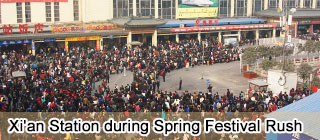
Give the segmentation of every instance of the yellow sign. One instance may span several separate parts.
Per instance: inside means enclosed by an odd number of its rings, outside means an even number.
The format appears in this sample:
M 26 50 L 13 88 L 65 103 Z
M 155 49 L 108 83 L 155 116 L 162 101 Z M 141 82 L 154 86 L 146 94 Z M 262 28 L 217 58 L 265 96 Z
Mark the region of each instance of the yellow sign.
M 90 25 L 82 26 L 53 26 L 52 29 L 53 34 L 55 32 L 75 32 L 86 31 L 103 30 L 110 30 L 115 29 L 118 27 L 114 24 L 110 24 L 96 25 L 88 24 Z
M 75 37 L 65 38 L 65 41 L 79 41 L 94 40 L 100 40 L 100 36 L 88 36 L 84 37 Z
M 204 8 L 178 8 L 178 18 L 192 18 L 209 17 L 217 17 L 218 13 L 218 7 L 208 7 Z

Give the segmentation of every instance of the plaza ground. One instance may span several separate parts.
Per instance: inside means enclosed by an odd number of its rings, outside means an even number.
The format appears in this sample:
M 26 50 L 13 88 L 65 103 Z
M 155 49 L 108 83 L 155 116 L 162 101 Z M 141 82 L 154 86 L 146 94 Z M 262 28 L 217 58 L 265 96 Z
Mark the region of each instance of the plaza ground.
M 221 96 L 221 94 L 225 94 L 228 88 L 234 95 L 238 95 L 242 91 L 246 91 L 248 88 L 248 79 L 244 78 L 240 72 L 240 61 L 235 62 L 227 63 L 222 63 L 211 65 L 204 65 L 196 66 L 193 68 L 190 67 L 188 71 L 185 68 L 177 70 L 172 71 L 166 75 L 166 82 L 163 82 L 162 75 L 160 78 L 161 81 L 160 86 L 160 90 L 167 91 L 176 91 L 181 95 L 186 89 L 190 92 L 207 92 L 208 85 L 205 80 L 210 80 L 210 83 L 213 87 L 213 93 L 218 92 Z M 133 77 L 132 72 L 126 70 L 126 77 L 123 73 L 121 74 L 114 74 L 110 76 L 110 83 L 108 84 L 111 89 L 115 89 L 114 88 L 116 84 L 120 87 L 120 85 L 132 84 Z M 182 86 L 182 90 L 178 91 L 180 76 L 183 82 Z M 203 80 L 201 78 L 203 74 Z M 98 84 L 101 84 L 101 80 Z

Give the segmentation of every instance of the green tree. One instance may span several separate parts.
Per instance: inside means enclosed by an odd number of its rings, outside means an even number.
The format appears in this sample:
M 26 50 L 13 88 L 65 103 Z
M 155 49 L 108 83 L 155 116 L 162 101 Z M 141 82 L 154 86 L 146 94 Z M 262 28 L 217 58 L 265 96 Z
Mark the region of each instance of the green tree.
M 266 71 L 268 71 L 268 70 L 273 68 L 276 64 L 276 61 L 272 59 L 273 60 L 265 59 L 264 59 L 261 64 L 262 64 L 262 69 Z
M 318 52 L 318 56 L 320 53 L 320 41 L 318 41 L 314 43 L 315 51 Z
M 311 40 L 309 40 L 303 45 L 300 44 L 299 47 L 299 52 L 305 51 L 307 53 L 308 57 L 309 60 L 309 54 L 315 51 L 315 43 Z
M 242 58 L 245 64 L 251 65 L 257 61 L 257 53 L 255 49 L 256 48 L 251 47 L 250 48 L 246 48 L 244 51 Z
M 309 64 L 305 63 L 302 63 L 298 69 L 298 71 L 297 69 L 298 74 L 303 81 L 304 84 L 306 79 L 307 81 L 310 77 L 311 72 L 312 74 L 312 68 Z
M 292 61 L 288 59 L 286 59 L 283 67 L 283 62 L 279 63 L 278 64 L 278 69 L 282 69 L 282 67 L 284 71 L 290 72 L 294 72 L 295 71 L 295 67 Z
M 316 75 L 315 75 L 312 81 L 311 85 L 313 86 L 320 87 L 320 78 Z

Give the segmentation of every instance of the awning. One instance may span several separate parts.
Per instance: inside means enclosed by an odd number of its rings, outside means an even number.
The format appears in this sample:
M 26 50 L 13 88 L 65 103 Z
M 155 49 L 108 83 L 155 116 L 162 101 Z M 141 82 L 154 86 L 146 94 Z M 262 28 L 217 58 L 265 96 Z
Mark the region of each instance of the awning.
M 12 71 L 12 76 L 15 77 L 26 77 L 26 73 L 23 71 L 14 71 L 13 73 Z
M 265 87 L 269 85 L 264 81 L 262 80 L 264 79 L 253 79 L 248 81 L 250 85 L 251 84 L 261 87 Z
M 127 44 L 130 45 L 137 45 L 138 46 L 144 44 L 138 41 L 134 41 L 129 43 Z
M 218 20 L 218 24 L 216 25 L 235 25 L 252 24 L 261 24 L 265 23 L 266 20 L 262 19 L 254 18 L 227 18 L 223 19 L 201 19 L 201 21 L 206 20 Z M 180 25 L 183 25 L 185 27 L 200 26 L 204 26 L 202 22 L 200 22 L 198 26 L 196 23 L 196 20 L 171 20 L 166 23 L 167 24 L 156 26 L 158 28 L 169 28 L 180 27 Z M 209 26 L 213 26 L 211 25 L 206 25 Z
M 19 40 L 28 40 L 43 39 L 62 38 L 70 37 L 89 36 L 105 36 L 114 35 L 112 36 L 119 35 L 127 35 L 128 33 L 127 31 L 121 30 L 110 30 L 106 31 L 102 31 L 84 32 L 64 33 L 47 33 L 29 34 L 16 34 L 0 36 L 0 41 L 4 41 Z

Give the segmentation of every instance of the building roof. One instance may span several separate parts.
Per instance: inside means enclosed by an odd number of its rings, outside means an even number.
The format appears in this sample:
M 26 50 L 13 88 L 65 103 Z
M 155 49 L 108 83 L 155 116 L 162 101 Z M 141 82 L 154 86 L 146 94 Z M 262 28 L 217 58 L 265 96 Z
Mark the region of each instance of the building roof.
M 253 80 L 249 80 L 248 82 L 257 86 L 262 87 L 268 86 L 268 82 L 267 84 L 263 79 L 251 79 Z
M 127 31 L 121 30 L 109 30 L 107 31 L 100 31 L 88 32 L 84 32 L 60 33 L 47 33 L 29 34 L 20 34 L 4 35 L 0 37 L 0 41 L 4 41 L 19 40 L 37 39 L 41 39 L 56 38 L 76 37 L 83 36 L 101 36 L 118 35 L 127 35 Z
M 304 125 L 304 134 L 306 134 L 316 139 L 320 139 L 320 119 L 316 119 L 318 118 L 315 116 L 320 116 L 320 101 L 319 103 L 320 97 L 320 92 L 317 92 L 305 98 L 288 105 L 276 111 L 269 114 L 265 115 L 265 117 L 270 118 L 274 118 L 279 121 L 287 121 L 296 118 L 300 121 L 302 121 Z
M 266 20 L 262 19 L 254 18 L 226 18 L 224 19 L 201 19 L 204 20 L 218 20 L 218 24 L 216 25 L 228 25 L 251 24 L 258 24 L 265 23 Z M 157 26 L 159 28 L 169 28 L 180 27 L 181 24 L 185 26 L 186 27 L 196 26 L 203 26 L 203 23 L 201 22 L 200 21 L 199 25 L 196 24 L 196 20 L 169 20 L 166 24 Z M 209 25 L 207 26 L 211 26 L 213 25 Z
M 292 14 L 293 18 L 319 18 L 320 16 L 320 10 L 316 9 L 297 9 L 295 13 Z M 277 12 L 277 9 L 268 9 L 266 10 L 265 10 L 254 13 L 256 16 L 269 17 L 279 17 L 283 15 L 284 14 L 280 12 Z
M 123 18 L 119 18 L 113 19 L 110 21 L 121 26 L 128 27 L 152 27 L 160 25 L 166 24 L 167 21 L 166 20 L 150 18 L 151 17 L 146 18 L 148 17 L 127 17 Z

